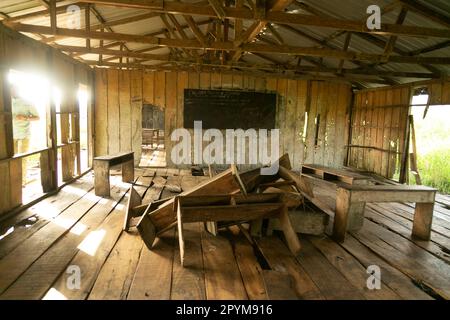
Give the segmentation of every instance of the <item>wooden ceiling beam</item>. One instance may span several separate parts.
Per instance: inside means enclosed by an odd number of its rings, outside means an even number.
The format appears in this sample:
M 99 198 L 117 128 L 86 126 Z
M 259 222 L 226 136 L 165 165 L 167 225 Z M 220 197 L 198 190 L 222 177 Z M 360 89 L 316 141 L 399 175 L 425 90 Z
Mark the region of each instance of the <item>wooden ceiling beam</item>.
M 101 24 L 92 25 L 90 29 L 93 31 L 99 30 L 110 27 L 122 25 L 135 22 L 140 21 L 154 17 L 157 17 L 161 14 L 157 13 L 151 12 L 150 13 L 146 13 L 141 15 L 125 18 L 106 22 L 107 23 Z M 42 41 L 45 42 L 53 42 L 62 39 L 66 38 L 64 37 L 50 37 Z
M 269 13 L 275 11 L 280 11 L 291 4 L 293 0 L 270 0 L 266 5 L 265 1 L 256 1 L 255 3 L 254 12 L 262 11 L 261 9 L 257 9 L 264 5 L 264 10 L 261 18 L 261 14 L 254 14 L 254 16 L 260 19 L 264 18 L 264 20 L 258 20 L 253 23 L 246 31 L 241 38 L 234 42 L 236 46 L 241 46 L 252 41 L 260 32 L 264 30 L 264 29 L 269 22 L 265 20 L 265 16 Z M 244 51 L 239 48 L 232 57 L 232 61 L 237 62 L 242 55 Z
M 166 54 L 152 54 L 144 53 L 133 51 L 125 51 L 109 49 L 101 48 L 89 48 L 77 46 L 57 45 L 53 45 L 53 47 L 58 49 L 64 52 L 88 54 L 95 54 L 110 55 L 118 57 L 122 57 L 137 58 L 162 61 L 169 61 L 170 56 Z
M 208 0 L 210 5 L 211 5 L 217 15 L 220 19 L 224 19 L 226 15 L 226 14 L 222 5 L 219 1 L 220 0 Z
M 199 42 L 204 46 L 206 46 L 208 41 L 207 40 L 205 36 L 202 32 L 198 26 L 198 25 L 191 16 L 187 15 L 183 15 L 183 17 L 187 23 L 187 24 Z M 183 28 L 184 28 L 184 26 L 180 26 Z
M 348 32 L 346 36 L 346 37 L 343 48 L 344 51 L 347 51 L 350 44 L 352 33 L 350 32 Z M 341 59 L 339 63 L 338 69 L 337 73 L 341 74 L 342 73 L 342 69 L 344 65 L 345 60 Z
M 390 56 L 393 51 L 396 42 L 398 38 L 398 36 L 394 35 L 392 35 L 387 42 L 385 47 L 384 54 L 386 57 Z M 405 19 L 408 12 L 408 11 L 409 10 L 404 7 L 403 6 L 397 18 L 396 23 L 398 25 L 402 25 Z
M 372 30 L 368 29 L 365 22 L 345 20 L 328 17 L 329 18 L 305 14 L 297 14 L 287 13 L 273 10 L 271 11 L 266 11 L 265 21 L 281 24 L 287 24 L 311 26 L 338 29 L 355 32 L 386 35 L 404 35 L 422 37 L 433 37 L 450 38 L 450 34 L 447 29 L 440 29 L 423 27 L 388 24 L 381 24 L 380 30 Z M 175 1 L 153 0 L 81 0 L 80 2 L 147 9 L 157 12 L 168 12 L 174 14 L 180 14 L 197 15 L 215 17 L 216 13 L 212 7 L 208 6 L 191 4 Z M 224 7 L 225 14 L 225 18 L 234 19 L 256 20 L 252 11 L 246 8 L 242 8 Z
M 357 61 L 382 62 L 438 64 L 450 64 L 450 57 L 427 57 L 405 56 L 396 56 L 384 57 L 383 55 L 362 53 L 332 49 L 308 47 L 281 46 L 277 46 L 254 43 L 249 43 L 241 46 L 241 50 L 250 52 L 275 53 L 293 55 L 324 57 Z M 56 35 L 62 35 L 77 38 L 86 38 L 126 42 L 142 43 L 168 47 L 176 47 L 188 49 L 227 50 L 237 50 L 232 42 L 212 42 L 206 48 L 196 40 L 182 39 L 165 39 L 152 36 L 147 36 L 107 32 L 102 32 L 94 31 L 88 32 L 81 30 L 62 28 L 56 29 Z M 51 27 L 3 22 L 8 26 L 20 32 L 37 33 L 49 35 L 55 35 Z
M 231 67 L 227 65 L 215 64 L 205 64 L 187 61 L 177 60 L 171 61 L 177 66 L 171 67 L 161 67 L 162 64 L 156 65 L 149 65 L 138 63 L 132 63 L 128 65 L 123 65 L 119 63 L 109 62 L 104 63 L 101 65 L 96 61 L 84 60 L 84 63 L 93 66 L 120 68 L 125 67 L 135 69 L 157 70 L 176 71 L 188 71 L 192 70 L 196 72 L 203 71 L 208 71 L 235 72 L 239 69 L 244 70 L 248 70 L 247 74 L 254 76 L 259 74 L 263 76 L 279 77 L 295 79 L 301 79 L 318 80 L 345 83 L 349 83 L 353 81 L 370 81 L 374 83 L 386 85 L 389 84 L 386 81 L 377 79 L 351 78 L 340 78 L 328 76 L 322 76 L 315 74 L 301 74 L 300 71 L 294 70 L 276 70 L 274 73 L 273 66 L 266 70 L 251 65 L 247 66 L 241 64 Z
M 58 45 L 54 45 L 54 47 L 64 52 L 88 54 L 101 54 L 115 56 L 115 58 L 109 58 L 112 59 L 117 59 L 117 57 L 126 57 L 151 60 L 164 61 L 172 61 L 170 55 L 160 54 L 147 54 L 142 52 L 150 50 L 154 48 L 148 48 L 129 52 L 118 50 L 114 50 L 102 48 L 93 48 L 89 49 L 85 47 Z M 279 62 L 275 59 L 259 53 L 255 53 L 255 55 L 273 63 L 270 65 L 261 65 L 255 64 L 255 67 L 268 69 L 280 66 L 287 70 L 295 71 L 308 72 L 337 73 L 339 68 L 301 66 L 295 67 L 288 64 Z M 415 78 L 434 78 L 434 75 L 430 73 L 408 72 L 382 71 L 374 70 L 376 71 L 366 71 L 358 69 L 342 69 L 342 74 L 347 75 L 357 75 L 362 76 L 366 75 L 379 76 L 408 77 Z M 237 64 L 228 65 L 228 67 L 245 67 L 245 65 Z M 196 62 L 196 60 L 189 60 L 189 62 Z

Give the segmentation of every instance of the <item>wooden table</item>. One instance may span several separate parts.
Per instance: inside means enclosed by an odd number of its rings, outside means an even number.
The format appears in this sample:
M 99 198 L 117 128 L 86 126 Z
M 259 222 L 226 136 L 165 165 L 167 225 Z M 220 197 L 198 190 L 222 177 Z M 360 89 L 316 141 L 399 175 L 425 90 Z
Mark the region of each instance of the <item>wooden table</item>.
M 416 203 L 414 217 L 412 233 L 413 236 L 423 240 L 429 240 L 430 237 L 436 189 L 428 187 L 422 186 L 386 185 L 350 185 L 342 183 L 338 185 L 336 196 L 336 211 L 334 219 L 333 238 L 339 242 L 344 242 L 346 231 L 357 231 L 363 226 L 365 205 L 366 202 L 409 202 Z
M 109 175 L 110 167 L 115 165 L 122 164 L 122 181 L 127 182 L 134 182 L 134 152 L 125 152 L 112 155 L 107 155 L 94 158 L 93 165 L 95 180 L 95 194 L 98 196 L 110 196 L 110 177 Z
M 304 164 L 301 171 L 302 175 L 315 177 L 323 180 L 335 182 L 343 182 L 351 185 L 362 184 L 364 185 L 369 183 L 370 177 L 353 172 L 341 169 L 327 167 L 325 166 L 313 164 Z

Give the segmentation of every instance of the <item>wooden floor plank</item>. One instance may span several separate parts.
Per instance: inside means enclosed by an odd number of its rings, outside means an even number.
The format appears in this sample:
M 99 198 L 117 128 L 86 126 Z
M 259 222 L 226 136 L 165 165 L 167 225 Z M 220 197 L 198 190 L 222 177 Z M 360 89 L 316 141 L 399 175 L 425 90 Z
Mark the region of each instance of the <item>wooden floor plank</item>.
M 262 270 L 262 276 L 265 288 L 265 291 L 269 300 L 297 300 L 298 298 L 296 294 L 291 276 L 287 273 L 271 270 Z
M 89 300 L 125 300 L 128 294 L 134 274 L 136 270 L 140 255 L 143 248 L 143 242 L 138 233 L 136 232 L 122 232 L 120 237 L 103 266 L 88 297 Z
M 202 244 L 205 273 L 206 287 L 206 295 L 208 300 L 237 300 L 248 299 L 248 298 L 232 249 L 230 242 L 223 236 L 219 234 L 215 237 L 204 230 L 202 233 Z
M 172 228 L 161 237 L 156 239 L 151 251 L 143 247 L 133 280 L 128 294 L 127 299 L 134 300 L 165 300 L 170 299 L 170 295 L 172 279 L 172 268 L 174 256 L 175 236 L 175 232 Z
M 52 221 L 43 227 L 37 232 L 23 242 L 0 261 L 0 272 L 2 276 L 0 279 L 0 294 L 41 255 L 54 243 L 81 219 L 86 212 L 96 204 L 99 198 L 95 196 L 93 190 L 91 192 L 80 200 L 76 206 L 72 206 L 66 210 Z
M 85 178 L 84 179 L 73 183 L 65 187 L 57 194 L 45 199 L 8 220 L 2 223 L 1 233 L 5 233 L 8 228 L 14 228 L 12 232 L 0 240 L 0 259 L 5 256 L 24 241 L 50 222 L 63 212 L 81 199 L 86 194 L 93 189 L 93 179 Z
M 450 299 L 450 265 L 439 259 L 410 241 L 366 219 L 363 228 L 358 232 L 352 233 L 354 237 L 381 256 L 393 266 L 417 281 L 425 284 L 431 288 L 437 293 L 446 299 Z
M 406 219 L 412 222 L 414 217 L 414 208 L 400 203 L 374 203 L 372 204 L 368 204 L 369 207 L 375 210 L 396 220 L 397 220 L 397 216 L 401 220 Z M 440 215 L 435 210 L 433 213 L 432 231 L 446 237 L 450 238 L 450 218 L 449 221 L 442 219 Z
M 392 214 L 387 213 L 383 214 L 370 208 L 366 208 L 365 215 L 366 219 L 376 223 L 409 240 L 413 243 L 441 259 L 450 263 L 450 256 L 447 251 L 450 250 L 450 239 L 434 232 L 431 233 L 431 241 L 429 241 L 413 238 L 411 232 L 413 225 L 413 223 L 402 217 L 397 216 L 392 219 L 391 220 Z
M 352 235 L 348 235 L 344 243 L 341 244 L 345 249 L 362 263 L 366 268 L 372 265 L 380 266 L 381 274 L 381 278 L 383 285 L 386 285 L 398 294 L 402 299 L 409 300 L 429 300 L 433 298 L 416 286 L 410 278 L 402 272 L 395 268 L 385 261 L 383 256 L 379 256 L 357 240 Z
M 145 204 L 149 203 L 156 200 L 160 199 L 164 186 L 166 182 L 166 179 L 158 176 L 157 176 L 152 179 L 153 184 L 152 187 L 147 190 L 142 201 Z
M 72 274 L 65 273 L 61 274 L 46 294 L 43 299 L 59 299 L 61 298 L 73 300 L 82 300 L 87 298 L 98 275 L 102 266 L 115 244 L 122 231 L 123 220 L 125 214 L 127 197 L 124 197 L 114 210 L 108 216 L 96 229 L 90 232 L 78 247 L 79 250 L 75 256 L 70 262 L 69 265 L 80 267 L 81 274 L 80 289 L 72 289 L 67 286 L 68 277 Z
M 320 290 L 303 268 L 295 259 L 281 240 L 274 236 L 269 237 L 264 237 L 256 241 L 265 258 L 269 264 L 272 270 L 287 273 L 291 276 L 294 282 L 294 287 L 298 297 L 301 299 L 314 300 L 323 300 L 324 296 L 320 291 Z
M 299 263 L 304 269 L 319 288 L 321 292 L 325 297 L 326 299 L 337 300 L 364 300 L 365 296 L 360 289 L 356 287 L 341 274 L 310 242 L 306 240 L 302 242 L 302 251 L 296 258 Z
M 231 242 L 235 256 L 247 294 L 250 300 L 267 300 L 268 298 L 263 277 L 263 271 L 256 257 L 252 246 L 242 233 L 237 226 L 229 227 L 228 237 Z
M 383 285 L 382 285 L 381 289 L 371 290 L 367 289 L 367 280 L 369 276 L 365 267 L 355 258 L 347 252 L 340 246 L 329 238 L 327 237 L 319 237 L 309 236 L 307 241 L 310 241 L 327 259 L 349 282 L 363 294 L 366 299 L 371 300 L 396 300 L 402 298 L 388 287 Z
M 41 299 L 49 289 L 53 283 L 66 268 L 69 263 L 78 252 L 78 246 L 89 233 L 91 231 L 96 229 L 104 220 L 122 198 L 127 189 L 127 186 L 120 187 L 116 186 L 111 189 L 111 199 L 105 199 L 92 195 L 92 201 L 98 201 L 95 206 L 88 211 L 76 224 L 30 266 L 0 297 L 2 299 Z
M 184 268 L 180 262 L 180 255 L 178 243 L 175 246 L 175 253 L 174 257 L 171 294 L 171 299 L 176 300 L 202 300 L 206 299 L 206 294 L 204 268 L 203 262 L 201 242 L 201 233 L 204 227 L 199 223 L 189 223 L 184 224 L 183 231 L 185 246 L 185 253 Z

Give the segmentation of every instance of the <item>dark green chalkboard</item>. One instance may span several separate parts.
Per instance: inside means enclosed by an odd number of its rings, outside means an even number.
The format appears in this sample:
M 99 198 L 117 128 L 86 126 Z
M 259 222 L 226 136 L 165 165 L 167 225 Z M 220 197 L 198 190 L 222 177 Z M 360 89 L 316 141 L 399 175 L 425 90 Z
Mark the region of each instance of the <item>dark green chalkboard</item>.
M 243 91 L 184 89 L 184 128 L 194 128 L 194 121 L 202 121 L 202 127 L 205 129 L 213 128 L 222 129 L 247 129 L 251 128 L 258 129 L 275 129 L 275 124 L 277 97 L 276 93 L 247 92 Z

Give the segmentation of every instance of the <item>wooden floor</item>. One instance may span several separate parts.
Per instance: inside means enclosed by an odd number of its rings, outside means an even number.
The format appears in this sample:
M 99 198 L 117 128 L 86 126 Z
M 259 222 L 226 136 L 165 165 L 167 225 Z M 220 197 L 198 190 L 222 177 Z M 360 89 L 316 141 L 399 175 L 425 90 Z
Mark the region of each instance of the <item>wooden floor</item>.
M 165 161 L 166 153 L 163 145 L 160 145 L 156 146 L 156 144 L 153 146 L 142 146 L 142 152 L 141 159 L 139 165 L 139 167 L 165 167 L 166 165 L 166 159 Z
M 350 234 L 344 244 L 337 244 L 327 236 L 300 236 L 303 250 L 298 258 L 293 257 L 285 245 L 280 234 L 255 240 L 252 245 L 238 228 L 225 229 L 216 238 L 207 233 L 199 223 L 186 226 L 185 241 L 185 268 L 180 266 L 178 244 L 175 230 L 170 231 L 157 241 L 152 251 L 148 250 L 135 232 L 122 232 L 124 212 L 130 185 L 121 182 L 118 174 L 111 178 L 111 198 L 101 198 L 94 195 L 92 173 L 63 188 L 59 194 L 48 198 L 0 225 L 0 299 L 417 299 L 450 298 L 450 200 L 440 195 L 436 204 L 431 242 L 410 240 L 413 206 L 406 204 L 372 204 L 367 206 L 365 224 L 361 232 Z M 179 182 L 186 191 L 207 177 L 191 177 L 189 171 L 172 169 L 136 169 L 138 192 L 148 201 L 172 195 L 163 187 L 167 183 Z M 367 290 L 367 266 L 378 265 L 381 270 L 381 290 Z M 333 202 L 333 191 L 330 186 L 317 184 L 313 190 L 327 201 Z M 75 277 L 79 270 L 82 274 L 79 283 Z

